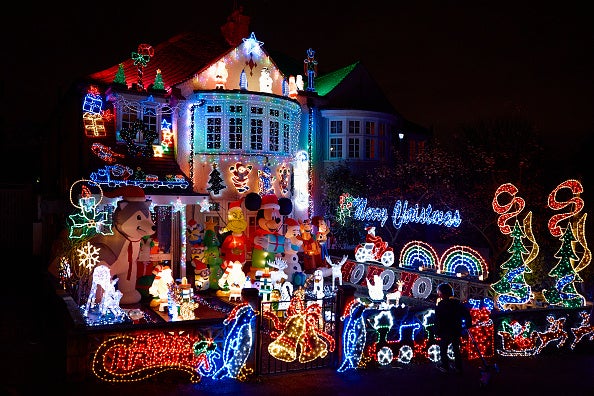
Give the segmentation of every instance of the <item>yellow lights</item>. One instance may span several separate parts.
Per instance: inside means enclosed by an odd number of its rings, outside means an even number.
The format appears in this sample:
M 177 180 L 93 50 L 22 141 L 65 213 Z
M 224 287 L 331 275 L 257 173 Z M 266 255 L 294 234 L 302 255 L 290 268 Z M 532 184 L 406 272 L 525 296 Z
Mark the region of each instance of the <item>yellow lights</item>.
M 123 335 L 114 337 L 106 340 L 97 348 L 92 361 L 92 370 L 95 376 L 101 380 L 108 382 L 132 382 L 141 381 L 164 372 L 174 370 L 188 373 L 191 382 L 197 383 L 201 379 L 197 369 L 205 363 L 205 355 L 201 354 L 197 356 L 193 354 L 193 345 L 199 339 L 179 330 L 180 332 L 162 333 L 158 332 L 137 334 L 133 336 Z
M 263 312 L 264 316 L 272 321 L 274 328 L 280 331 L 280 334 L 276 332 L 271 333 L 271 336 L 276 339 L 268 345 L 268 352 L 277 359 L 288 362 L 292 362 L 298 358 L 300 363 L 306 363 L 316 359 L 325 357 L 329 351 L 333 351 L 335 346 L 335 341 L 331 336 L 320 329 L 319 324 L 322 320 L 322 307 L 317 303 L 313 303 L 306 308 L 304 304 L 304 293 L 303 289 L 299 289 L 294 293 L 286 313 L 286 318 L 284 322 L 281 322 L 276 314 L 269 311 Z M 298 348 L 300 352 L 298 356 Z

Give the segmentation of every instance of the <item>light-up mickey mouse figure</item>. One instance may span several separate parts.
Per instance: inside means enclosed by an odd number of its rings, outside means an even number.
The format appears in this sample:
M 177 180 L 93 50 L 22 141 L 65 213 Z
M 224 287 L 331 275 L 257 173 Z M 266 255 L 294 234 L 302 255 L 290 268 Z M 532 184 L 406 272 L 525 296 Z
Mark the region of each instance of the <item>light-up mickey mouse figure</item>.
M 256 221 L 258 227 L 254 234 L 251 262 L 252 267 L 259 268 L 265 268 L 267 262 L 274 262 L 276 256 L 284 253 L 285 236 L 280 233 L 283 223 L 282 216 L 289 215 L 292 211 L 292 203 L 290 199 L 286 198 L 279 198 L 273 194 L 269 194 L 262 196 L 256 193 L 248 193 L 245 199 L 245 207 L 249 210 L 257 210 Z

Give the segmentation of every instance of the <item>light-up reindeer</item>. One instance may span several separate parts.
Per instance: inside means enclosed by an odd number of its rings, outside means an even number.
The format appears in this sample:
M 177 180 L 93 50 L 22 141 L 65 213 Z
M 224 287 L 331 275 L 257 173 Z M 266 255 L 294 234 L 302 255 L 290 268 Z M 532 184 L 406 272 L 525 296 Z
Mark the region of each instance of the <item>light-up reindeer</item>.
M 554 341 L 558 341 L 557 344 L 557 349 L 564 345 L 568 337 L 567 332 L 563 329 L 567 318 L 563 317 L 556 319 L 550 315 L 546 317 L 549 325 L 545 332 L 536 332 L 537 335 L 541 342 L 537 349 L 535 353 L 536 354 L 540 353 L 548 344 Z
M 585 311 L 583 311 L 579 314 L 582 320 L 578 328 L 570 328 L 574 336 L 574 340 L 570 346 L 573 351 L 575 347 L 581 340 L 584 336 L 589 335 L 589 340 L 592 341 L 594 340 L 594 325 L 590 325 L 590 314 Z
M 337 281 L 339 285 L 342 285 L 343 276 L 342 271 L 342 267 L 347 260 L 348 256 L 344 255 L 340 262 L 335 264 L 336 263 L 333 263 L 329 256 L 326 256 L 326 262 L 331 266 L 332 270 L 332 289 L 335 289 L 335 285 L 336 281 Z

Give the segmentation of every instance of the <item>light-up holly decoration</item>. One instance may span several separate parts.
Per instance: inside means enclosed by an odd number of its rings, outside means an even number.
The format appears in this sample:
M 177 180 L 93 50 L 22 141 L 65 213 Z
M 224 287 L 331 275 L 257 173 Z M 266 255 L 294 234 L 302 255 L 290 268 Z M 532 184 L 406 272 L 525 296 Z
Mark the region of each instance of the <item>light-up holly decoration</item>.
M 556 187 L 550 194 L 548 198 L 548 206 L 554 210 L 559 210 L 573 204 L 573 210 L 567 213 L 558 214 L 551 217 L 548 223 L 549 232 L 562 241 L 561 246 L 555 255 L 559 260 L 556 266 L 549 272 L 549 276 L 555 278 L 554 288 L 543 290 L 543 295 L 548 304 L 572 308 L 576 308 L 585 305 L 585 298 L 577 292 L 575 282 L 583 282 L 578 273 L 591 263 L 591 254 L 585 238 L 585 229 L 586 213 L 572 225 L 572 220 L 584 208 L 584 201 L 578 196 L 584 191 L 580 182 L 576 180 L 567 180 Z M 562 189 L 569 189 L 573 196 L 568 201 L 557 201 L 557 194 Z M 581 259 L 576 253 L 575 249 L 577 242 L 583 251 Z M 567 219 L 567 225 L 564 232 L 558 223 Z
M 511 254 L 510 258 L 501 265 L 503 272 L 500 280 L 494 283 L 491 287 L 496 293 L 495 297 L 497 308 L 501 310 L 509 309 L 514 305 L 527 303 L 532 295 L 531 287 L 525 281 L 524 274 L 532 272 L 528 264 L 534 260 L 538 254 L 539 248 L 532 232 L 532 212 L 528 213 L 523 221 L 523 228 L 516 218 L 513 228 L 507 222 L 517 217 L 525 207 L 525 200 L 517 195 L 518 191 L 516 186 L 510 183 L 502 184 L 496 191 L 492 203 L 493 210 L 500 215 L 497 222 L 501 232 L 506 235 L 510 235 L 513 240 L 508 250 Z M 499 202 L 503 195 L 508 195 L 512 198 L 505 205 Z M 531 250 L 527 250 L 522 241 L 526 237 L 532 245 Z
M 275 340 L 268 345 L 268 352 L 277 359 L 288 362 L 294 361 L 297 357 L 298 346 L 300 351 L 298 359 L 300 363 L 306 363 L 326 356 L 328 352 L 334 351 L 335 341 L 331 336 L 319 328 L 319 324 L 322 320 L 322 308 L 320 304 L 314 302 L 306 308 L 304 301 L 305 290 L 301 288 L 294 292 L 286 313 L 286 318 L 282 323 L 273 312 L 266 311 L 262 314 L 272 321 L 273 327 L 281 333 L 275 331 L 271 332 L 271 336 Z
M 137 66 L 138 79 L 137 84 L 137 89 L 140 91 L 144 91 L 145 88 L 143 82 L 143 70 L 147 65 L 150 60 L 154 55 L 154 50 L 152 46 L 148 44 L 140 44 L 138 47 L 137 52 L 132 52 L 131 56 L 135 66 Z
M 109 220 L 107 212 L 97 212 L 97 207 L 100 203 L 102 199 L 102 188 L 96 183 L 89 180 L 80 180 L 72 185 L 70 189 L 70 201 L 73 206 L 81 211 L 68 216 L 71 222 L 70 229 L 69 238 L 74 239 L 79 239 L 92 236 L 98 233 L 105 235 L 109 235 L 113 234 L 112 225 Z M 82 184 L 80 196 L 78 200 L 78 205 L 73 202 L 73 191 L 78 184 Z M 98 188 L 100 196 L 99 202 L 96 202 L 96 198 L 92 195 L 89 187 L 90 183 L 94 185 Z

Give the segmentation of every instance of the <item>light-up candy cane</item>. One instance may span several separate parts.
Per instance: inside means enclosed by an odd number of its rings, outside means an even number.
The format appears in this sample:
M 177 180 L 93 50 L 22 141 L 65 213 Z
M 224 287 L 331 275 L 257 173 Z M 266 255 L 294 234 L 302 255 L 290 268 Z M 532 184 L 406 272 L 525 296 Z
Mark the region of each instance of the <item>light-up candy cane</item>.
M 148 44 L 140 44 L 138 47 L 137 52 L 132 52 L 132 58 L 134 63 L 137 67 L 138 77 L 137 85 L 139 90 L 144 91 L 143 76 L 143 68 L 147 66 L 148 63 L 154 54 L 154 48 Z

